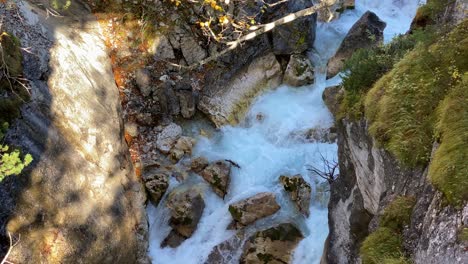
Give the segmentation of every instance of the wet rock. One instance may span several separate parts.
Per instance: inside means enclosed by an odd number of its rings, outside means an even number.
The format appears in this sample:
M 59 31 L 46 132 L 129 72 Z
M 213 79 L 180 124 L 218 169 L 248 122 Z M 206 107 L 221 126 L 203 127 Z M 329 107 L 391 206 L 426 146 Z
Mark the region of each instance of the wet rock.
M 180 42 L 181 48 L 182 53 L 187 63 L 190 65 L 200 61 L 206 58 L 207 56 L 207 52 L 199 45 L 197 40 L 193 37 L 187 34 L 183 36 Z
M 222 198 L 226 195 L 230 179 L 231 164 L 227 162 L 223 161 L 216 161 L 205 168 L 200 174 L 211 186 L 216 194 Z
M 138 87 L 142 95 L 146 97 L 150 95 L 152 91 L 153 87 L 151 85 L 151 76 L 150 72 L 146 69 L 138 69 L 135 73 L 135 80 Z
M 383 40 L 383 32 L 387 24 L 381 20 L 374 12 L 367 11 L 352 27 L 343 41 L 335 55 L 329 60 L 327 67 L 327 79 L 333 77 L 343 69 L 344 61 L 352 56 L 355 51 L 362 48 L 369 48 L 381 44 Z
M 254 222 L 259 219 L 269 216 L 277 212 L 281 208 L 276 201 L 275 194 L 273 193 L 268 193 L 264 192 L 232 204 L 228 207 L 232 217 L 236 223 L 238 227 L 246 226 Z
M 225 263 L 234 263 L 237 252 L 241 247 L 243 243 L 244 235 L 243 231 L 239 231 L 238 233 L 227 240 L 219 244 L 214 247 L 209 255 L 207 260 L 204 264 Z
M 296 205 L 298 209 L 304 216 L 308 217 L 310 212 L 309 213 L 309 208 L 311 197 L 311 188 L 310 184 L 305 181 L 301 175 L 297 175 L 290 177 L 284 176 L 280 176 L 279 180 L 288 194 L 291 199 Z
M 176 124 L 175 123 L 171 123 L 163 129 L 159 135 L 157 137 L 156 143 L 156 147 L 162 152 L 166 154 L 170 151 L 180 137 L 182 133 L 182 128 Z
M 161 200 L 161 199 L 166 192 L 168 187 L 169 187 L 169 173 L 165 173 L 160 171 L 154 171 L 152 172 L 144 173 L 143 176 L 143 181 L 145 184 L 146 189 L 149 193 L 150 199 L 154 204 L 154 205 L 158 205 Z
M 354 9 L 355 7 L 355 0 L 321 0 L 321 2 L 326 2 L 329 4 L 330 8 L 326 9 L 322 9 L 317 12 L 318 16 L 318 20 L 322 22 L 329 22 L 340 17 L 340 14 L 349 9 Z
M 266 230 L 260 231 L 250 237 L 244 247 L 240 262 L 242 264 L 286 263 L 291 263 L 293 252 L 297 245 L 303 238 L 302 233 L 292 224 L 288 223 L 284 223 Z
M 196 109 L 196 104 L 194 96 L 192 92 L 193 91 L 181 91 L 177 92 L 178 98 L 179 96 L 180 108 L 180 112 L 183 118 L 189 119 L 191 118 L 195 115 Z
M 203 157 L 198 157 L 194 159 L 193 159 L 190 165 L 190 168 L 193 172 L 198 173 L 199 173 L 209 165 L 209 163 L 207 159 Z
M 174 146 L 170 151 L 170 156 L 171 160 L 176 162 L 180 160 L 185 154 L 189 154 L 190 155 L 195 142 L 194 138 L 184 136 L 179 138 Z
M 312 15 L 300 18 L 294 21 L 280 26 L 273 29 L 271 36 L 271 41 L 273 52 L 277 55 L 286 55 L 302 53 L 310 48 L 313 44 L 315 37 L 315 31 L 317 14 Z M 284 4 L 280 4 L 275 7 L 269 9 L 269 13 L 272 14 L 268 21 L 272 21 L 289 14 L 313 6 L 313 0 L 302 0 L 300 1 L 288 1 Z
M 334 87 L 329 87 L 325 89 L 322 95 L 322 99 L 323 99 L 326 105 L 332 114 L 335 116 L 338 114 L 342 96 L 344 95 L 344 88 L 343 90 L 341 86 L 332 86 Z
M 313 84 L 314 82 L 314 70 L 312 65 L 309 59 L 305 55 L 299 54 L 295 54 L 291 56 L 291 57 L 286 69 L 284 76 L 283 82 L 286 84 L 294 87 L 298 87 Z
M 282 76 L 282 72 L 281 67 L 274 54 L 268 53 L 267 55 L 257 58 L 251 63 L 243 68 L 236 74 L 221 84 L 206 87 L 198 105 L 198 109 L 205 113 L 218 128 L 226 124 L 235 124 L 244 117 L 244 114 L 248 106 L 256 96 L 264 90 L 279 87 Z
M 332 143 L 336 143 L 337 136 L 336 129 L 332 128 L 323 128 L 317 127 L 319 128 L 312 128 L 306 131 L 304 135 L 306 140 L 309 142 Z
M 196 187 L 190 187 L 192 188 L 177 190 L 177 189 L 170 193 L 168 198 L 167 205 L 170 211 L 171 216 L 169 223 L 173 230 L 183 237 L 188 238 L 194 233 L 197 227 L 199 221 L 202 215 L 205 205 L 200 189 Z
M 175 230 L 171 230 L 171 231 L 167 237 L 162 241 L 161 246 L 162 247 L 168 247 L 175 248 L 177 247 L 184 242 L 187 238 L 183 236 L 176 231 Z

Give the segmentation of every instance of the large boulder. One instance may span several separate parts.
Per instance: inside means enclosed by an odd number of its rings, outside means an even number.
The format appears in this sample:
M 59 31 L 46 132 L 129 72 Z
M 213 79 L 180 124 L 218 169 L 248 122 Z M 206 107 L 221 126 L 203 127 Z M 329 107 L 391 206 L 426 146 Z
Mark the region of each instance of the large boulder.
M 178 125 L 174 123 L 171 123 L 162 130 L 160 134 L 158 134 L 156 142 L 156 147 L 162 152 L 166 154 L 170 151 L 182 134 L 182 128 Z
M 277 212 L 281 208 L 276 201 L 275 194 L 273 193 L 268 193 L 264 192 L 232 204 L 229 207 L 229 211 L 236 224 L 239 224 L 235 227 L 240 227 L 249 225 L 257 220 L 273 214 Z
M 387 24 L 381 20 L 376 14 L 368 10 L 352 27 L 344 39 L 335 55 L 329 60 L 327 67 L 327 79 L 333 77 L 340 72 L 343 68 L 345 60 L 351 57 L 354 52 L 359 49 L 371 48 L 380 44 L 383 42 L 383 32 Z
M 176 162 L 178 161 L 186 154 L 190 155 L 192 151 L 192 149 L 196 141 L 192 138 L 191 137 L 181 136 L 177 141 L 173 147 L 170 151 L 170 157 L 172 161 Z
M 280 176 L 280 181 L 288 195 L 291 199 L 296 205 L 299 211 L 300 212 L 307 217 L 309 216 L 309 208 L 311 197 L 311 188 L 310 184 L 305 181 L 301 175 L 296 175 L 291 177 L 285 176 Z
M 6 139 L 8 144 L 15 145 L 33 156 L 34 162 L 19 176 L 9 177 L 0 183 L 2 196 L 11 196 L 15 202 L 0 201 L 0 248 L 9 242 L 3 235 L 4 231 L 21 240 L 12 249 L 7 261 L 14 263 L 147 263 L 148 227 L 145 209 L 146 193 L 140 178 L 136 175 L 124 137 L 123 112 L 106 45 L 99 22 L 80 1 L 70 1 L 69 8 L 58 17 L 48 15 L 46 9 L 48 1 L 43 1 L 44 7 L 39 7 L 31 1 L 8 2 L 0 1 L 0 15 L 4 29 L 15 34 L 31 52 L 23 52 L 23 65 L 24 75 L 31 90 L 32 98 L 21 110 L 21 118 L 12 123 Z M 13 210 L 4 207 L 13 204 Z
M 268 52 L 268 54 L 255 59 L 249 64 L 241 69 L 233 76 L 229 78 L 222 84 L 205 87 L 208 89 L 203 91 L 198 107 L 201 111 L 208 115 L 210 119 L 218 128 L 227 124 L 235 124 L 244 117 L 245 112 L 250 104 L 256 96 L 264 90 L 278 87 L 281 83 L 282 73 L 281 67 L 274 54 Z
M 205 168 L 200 174 L 211 186 L 216 194 L 222 198 L 226 195 L 228 187 L 230 182 L 230 178 L 231 164 L 225 161 L 216 161 Z
M 306 17 L 299 18 L 294 21 L 277 27 L 272 30 L 271 37 L 271 43 L 273 52 L 277 55 L 283 55 L 300 54 L 311 48 L 315 39 L 315 32 L 317 15 L 314 14 Z M 275 0 L 270 2 L 279 2 L 267 11 L 266 19 L 270 22 L 303 9 L 313 6 L 314 4 L 312 0 L 305 0 L 287 1 L 279 4 L 280 1 Z
M 168 195 L 167 206 L 169 208 L 171 217 L 170 216 L 169 224 L 173 229 L 172 231 L 163 243 L 172 247 L 176 247 L 177 246 L 186 239 L 192 236 L 196 229 L 203 212 L 205 205 L 200 189 L 196 186 L 188 189 L 184 188 L 175 190 Z
M 290 60 L 287 66 L 284 74 L 283 83 L 294 87 L 298 87 L 313 84 L 314 82 L 314 69 L 310 61 L 306 55 L 300 54 L 295 54 L 290 57 Z
M 195 158 L 191 161 L 190 168 L 193 172 L 198 173 L 199 173 L 209 165 L 209 163 L 207 159 L 203 157 L 198 157 L 196 158 Z
M 297 245 L 303 238 L 301 231 L 296 228 L 293 224 L 285 223 L 256 233 L 248 239 L 247 243 L 244 246 L 240 262 L 242 264 L 286 263 L 291 263 L 293 252 Z

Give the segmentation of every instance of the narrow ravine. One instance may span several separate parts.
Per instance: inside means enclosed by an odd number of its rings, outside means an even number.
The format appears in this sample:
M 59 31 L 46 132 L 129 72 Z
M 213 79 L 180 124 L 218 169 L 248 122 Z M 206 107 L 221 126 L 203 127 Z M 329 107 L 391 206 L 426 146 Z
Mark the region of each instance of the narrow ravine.
M 320 128 L 327 129 L 333 126 L 333 118 L 322 100 L 322 94 L 325 88 L 340 83 L 339 76 L 325 81 L 326 64 L 329 58 L 333 55 L 348 31 L 366 10 L 374 11 L 387 24 L 384 41 L 388 42 L 394 35 L 404 33 L 408 30 L 419 3 L 419 0 L 406 0 L 362 1 L 356 0 L 356 10 L 348 10 L 339 19 L 327 24 L 318 24 L 314 52 L 309 54 L 315 66 L 315 84 L 307 87 L 295 88 L 282 86 L 257 98 L 246 115 L 245 120 L 235 127 L 226 126 L 208 138 L 199 136 L 193 155 L 206 157 L 210 161 L 228 159 L 236 162 L 241 167 L 232 169 L 230 187 L 224 200 L 217 196 L 203 179 L 195 174 L 191 175 L 184 185 L 201 185 L 204 191 L 205 210 L 194 234 L 176 248 L 161 248 L 160 245 L 169 232 L 168 213 L 164 206 L 165 196 L 157 208 L 150 205 L 148 211 L 150 222 L 150 253 L 153 263 L 179 263 L 184 264 L 205 262 L 213 247 L 233 236 L 236 231 L 226 230 L 231 221 L 231 216 L 228 210 L 229 204 L 251 196 L 260 192 L 274 192 L 281 208 L 279 212 L 248 227 L 251 232 L 283 222 L 294 222 L 305 236 L 296 249 L 294 255 L 294 263 L 300 264 L 319 263 L 323 250 L 323 245 L 328 233 L 326 186 L 324 180 L 311 174 L 307 169 L 309 165 L 321 166 L 321 155 L 330 160 L 336 160 L 337 145 L 333 143 L 322 143 L 306 141 L 300 134 L 312 128 Z M 278 181 L 279 175 L 294 175 L 301 174 L 312 187 L 312 199 L 310 207 L 310 215 L 307 219 L 295 210 Z M 171 180 L 170 189 L 179 188 L 180 184 L 175 180 Z M 194 134 L 198 134 L 199 124 L 193 124 Z M 241 254 L 233 251 L 233 255 Z

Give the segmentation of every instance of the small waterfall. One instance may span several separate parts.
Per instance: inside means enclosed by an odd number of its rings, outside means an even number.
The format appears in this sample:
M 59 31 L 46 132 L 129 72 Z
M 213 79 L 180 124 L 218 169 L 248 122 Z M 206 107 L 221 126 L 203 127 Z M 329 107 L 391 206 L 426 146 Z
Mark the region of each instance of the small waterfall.
M 168 213 L 164 206 L 164 199 L 157 208 L 149 206 L 148 213 L 150 220 L 150 255 L 154 263 L 163 264 L 187 264 L 204 263 L 214 246 L 232 237 L 236 233 L 226 228 L 232 220 L 227 205 L 260 192 L 274 192 L 281 207 L 280 211 L 273 216 L 259 221 L 249 228 L 253 230 L 276 223 L 287 221 L 294 222 L 301 230 L 305 237 L 300 243 L 294 253 L 294 263 L 301 264 L 319 263 L 328 231 L 327 207 L 318 199 L 313 199 L 310 206 L 310 217 L 306 218 L 295 211 L 291 203 L 283 193 L 282 188 L 278 181 L 279 176 L 283 174 L 291 175 L 300 174 L 313 186 L 313 196 L 317 187 L 322 185 L 323 179 L 316 178 L 307 171 L 307 165 L 321 165 L 321 155 L 336 160 L 337 144 L 305 142 L 291 135 L 312 128 L 330 128 L 334 120 L 321 99 L 324 88 L 338 84 L 341 80 L 339 76 L 325 81 L 326 62 L 335 52 L 348 31 L 366 10 L 370 10 L 376 13 L 382 20 L 386 21 L 385 40 L 389 41 L 394 35 L 405 33 L 408 29 L 418 6 L 418 0 L 356 0 L 356 10 L 348 10 L 337 20 L 327 24 L 318 23 L 315 50 L 310 56 L 316 67 L 316 79 L 314 85 L 298 88 L 282 86 L 257 98 L 251 107 L 244 121 L 235 127 L 229 126 L 224 127 L 209 138 L 199 137 L 193 156 L 203 156 L 212 161 L 220 159 L 230 159 L 239 164 L 241 169 L 233 168 L 231 175 L 231 182 L 228 193 L 224 200 L 218 197 L 199 176 L 193 175 L 183 185 L 198 184 L 204 188 L 205 210 L 195 233 L 177 248 L 161 248 L 160 245 L 169 232 Z M 180 184 L 173 180 L 169 188 L 175 188 Z M 194 124 L 193 130 L 197 135 L 199 126 Z M 258 115 L 262 116 L 259 121 Z

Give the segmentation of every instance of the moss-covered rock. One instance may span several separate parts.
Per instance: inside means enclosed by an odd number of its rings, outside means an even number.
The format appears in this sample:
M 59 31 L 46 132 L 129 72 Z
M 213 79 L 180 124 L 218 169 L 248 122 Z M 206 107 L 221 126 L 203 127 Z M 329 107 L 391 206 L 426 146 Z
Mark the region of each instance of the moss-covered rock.
M 360 249 L 360 253 L 362 260 L 362 264 L 371 264 L 394 263 L 399 263 L 398 261 L 403 258 L 403 255 L 401 245 L 401 235 L 389 228 L 381 227 L 367 237 L 364 241 Z
M 412 211 L 416 201 L 414 197 L 410 197 L 400 196 L 391 202 L 385 209 L 380 222 L 380 226 L 384 227 L 389 228 L 396 231 L 401 231 L 405 225 L 410 223 Z

